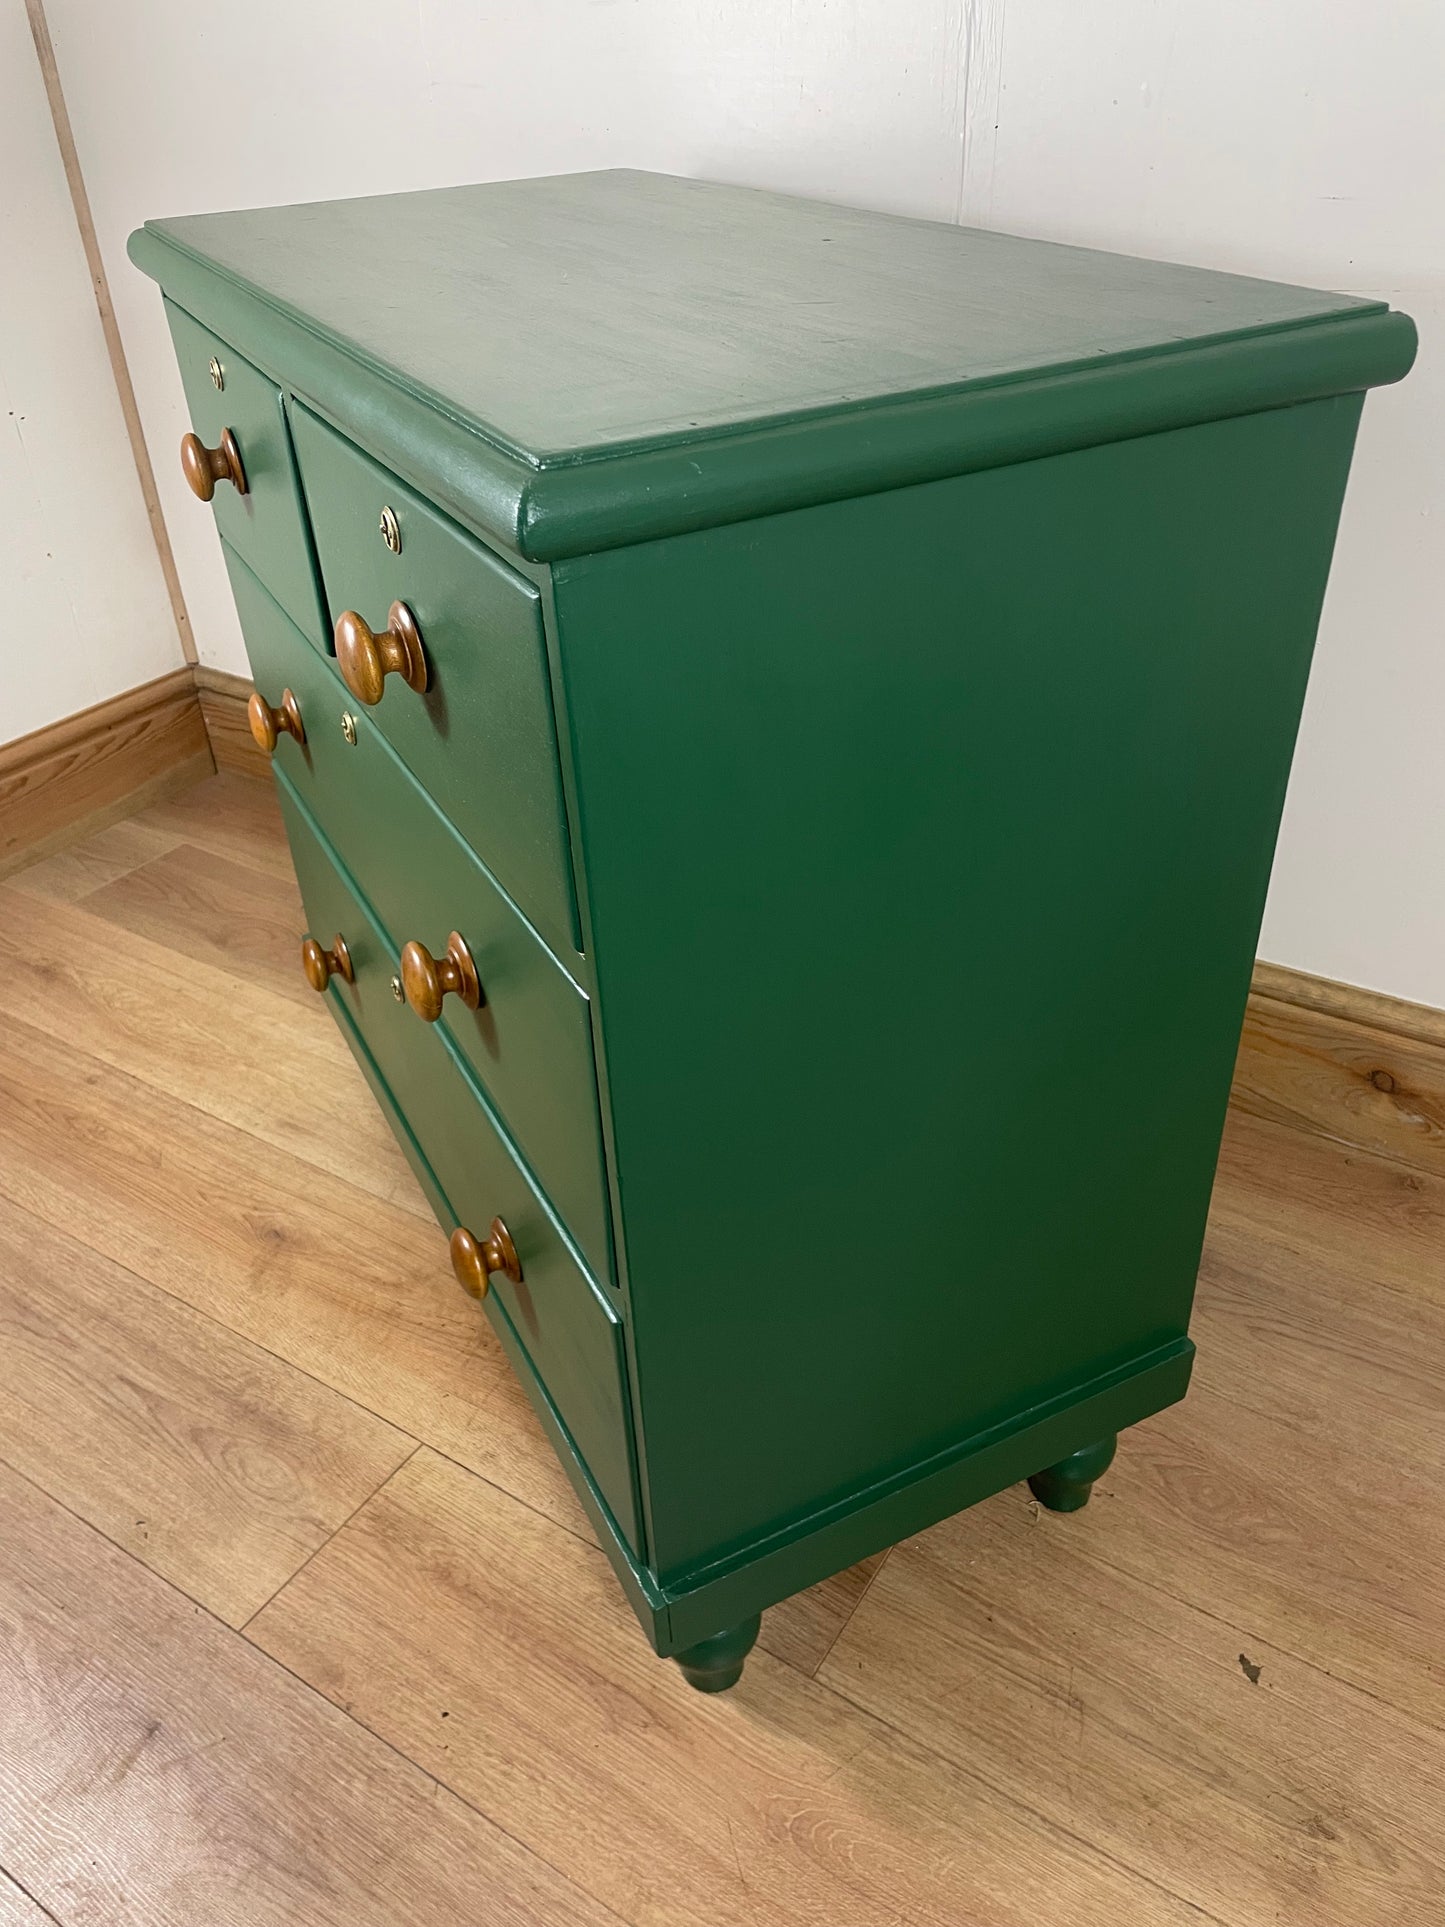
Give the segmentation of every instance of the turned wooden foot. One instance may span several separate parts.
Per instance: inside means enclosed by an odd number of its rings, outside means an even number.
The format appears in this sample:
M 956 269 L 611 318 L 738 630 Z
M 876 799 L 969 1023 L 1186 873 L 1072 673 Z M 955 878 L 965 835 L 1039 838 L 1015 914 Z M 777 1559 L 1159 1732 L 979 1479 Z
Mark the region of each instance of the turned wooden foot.
M 724 1691 L 738 1682 L 745 1660 L 756 1640 L 760 1629 L 760 1615 L 754 1615 L 738 1625 L 703 1640 L 673 1655 L 687 1681 L 697 1690 L 712 1693 Z
M 1064 1512 L 1080 1509 L 1087 1503 L 1093 1483 L 1107 1470 L 1115 1455 L 1118 1435 L 1112 1434 L 1075 1452 L 1056 1464 L 1031 1477 L 1028 1482 L 1035 1498 L 1048 1509 Z

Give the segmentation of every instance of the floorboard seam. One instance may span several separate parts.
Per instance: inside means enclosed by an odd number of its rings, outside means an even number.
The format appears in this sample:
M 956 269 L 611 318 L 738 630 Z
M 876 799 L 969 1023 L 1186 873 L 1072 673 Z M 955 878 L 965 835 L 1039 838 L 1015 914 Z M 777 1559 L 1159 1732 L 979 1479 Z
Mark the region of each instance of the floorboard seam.
M 1300 1652 L 1277 1637 L 1258 1629 L 1252 1633 L 1235 1620 L 1213 1610 L 1200 1600 L 1175 1591 L 1096 1551 L 1083 1550 L 1082 1556 L 1132 1585 L 1151 1590 L 1229 1630 L 1232 1635 L 1247 1640 L 1255 1638 L 1293 1662 L 1335 1685 L 1359 1694 L 1420 1733 L 1435 1739 L 1445 1733 L 1445 1726 L 1437 1726 L 1409 1708 L 1401 1706 L 1372 1687 L 1364 1684 L 1346 1674 L 1333 1671 L 1318 1659 Z
M 14 1210 L 68 1238 L 126 1276 L 153 1290 L 257 1353 L 289 1368 L 312 1384 L 413 1442 L 413 1450 L 428 1442 L 417 1437 L 404 1426 L 367 1405 L 330 1381 L 220 1318 L 81 1237 L 73 1227 L 74 1221 L 57 1222 L 16 1196 L 0 1182 L 0 1196 Z
M 1279 1105 L 1263 1110 L 1231 1096 L 1229 1109 L 1260 1122 L 1268 1123 L 1301 1136 L 1312 1138 L 1355 1156 L 1365 1157 L 1418 1176 L 1440 1181 L 1441 1173 L 1438 1168 L 1401 1154 L 1345 1137 L 1311 1122 L 1306 1114 L 1281 1115 Z M 1246 1098 L 1257 1095 L 1242 1087 Z
M 3 1863 L 0 1863 L 0 1874 L 49 1921 L 54 1923 L 56 1927 L 66 1927 L 62 1919 L 33 1892 L 16 1873 Z
M 1127 1880 L 1136 1882 L 1185 1908 L 1209 1927 L 1249 1927 L 1248 1923 L 1228 1920 L 1118 1857 L 1110 1849 L 1028 1804 L 1007 1788 L 992 1781 L 981 1770 L 945 1753 L 855 1698 L 834 1683 L 817 1678 L 813 1683 L 901 1742 L 904 1747 L 938 1762 L 949 1771 L 984 1789 L 989 1798 L 1009 1808 L 1049 1834 L 1066 1841 L 1115 1869 Z
M 319 1706 L 370 1738 L 387 1753 L 438 1791 L 449 1795 L 539 1866 L 545 1866 L 572 1891 L 582 1894 L 622 1927 L 635 1925 L 572 1876 L 474 1802 L 402 1750 L 399 1746 L 355 1716 L 286 1664 L 175 1583 L 120 1546 L 23 1471 L 0 1456 L 0 1464 L 100 1542 L 207 1619 L 225 1636 L 239 1641 L 266 1664 L 293 1681 Z M 60 1927 L 67 1926 L 42 1906 L 41 1910 Z M 28 1900 L 35 1898 L 17 1881 Z
M 206 1118 L 225 1131 L 233 1131 L 250 1142 L 265 1146 L 272 1154 L 293 1160 L 311 1171 L 417 1223 L 434 1223 L 430 1210 L 413 1207 L 364 1186 L 308 1156 L 305 1150 L 282 1144 L 247 1125 L 178 1094 L 165 1084 L 154 1082 L 71 1037 L 49 1031 L 22 1017 L 7 1020 L 46 1043 L 78 1054 L 118 1078 L 124 1078 L 179 1110 Z M 241 983 L 251 992 L 274 1002 L 279 1011 L 295 1013 L 307 1009 L 281 993 L 239 977 L 214 964 L 205 964 L 232 983 Z M 90 921 L 104 930 L 121 929 L 127 937 L 146 943 L 155 942 L 88 909 L 79 901 L 68 901 L 61 907 L 70 912 L 81 912 Z M 180 976 L 181 953 L 156 945 L 174 964 L 154 966 L 157 970 L 172 968 Z M 7 880 L 0 880 L 1 897 Z M 27 896 L 29 902 L 43 902 Z
M 874 1571 L 869 1576 L 861 1593 L 834 1634 L 823 1653 L 812 1668 L 805 1676 L 817 1680 L 819 1673 L 870 1594 L 874 1585 L 897 1547 L 890 1547 L 885 1549 Z
M 411 1462 L 422 1447 L 417 1441 L 401 1462 L 391 1470 L 307 1556 L 235 1630 L 251 1644 L 256 1642 L 249 1640 L 249 1629 L 260 1615 L 296 1580 L 305 1572 L 312 1562 L 340 1533 L 344 1532 L 361 1511 L 375 1499 Z

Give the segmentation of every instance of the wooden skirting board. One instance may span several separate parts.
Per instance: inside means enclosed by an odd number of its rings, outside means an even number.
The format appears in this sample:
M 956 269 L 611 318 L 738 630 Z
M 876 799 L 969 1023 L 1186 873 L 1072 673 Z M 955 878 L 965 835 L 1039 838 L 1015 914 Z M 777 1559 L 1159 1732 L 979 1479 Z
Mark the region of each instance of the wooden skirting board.
M 0 877 L 200 779 L 215 767 L 190 665 L 0 747 Z
M 195 672 L 196 688 L 217 768 L 259 777 L 269 774 L 268 758 L 251 737 L 245 709 L 254 687 L 248 678 L 200 665 Z
M 1445 1012 L 1264 962 L 1256 964 L 1230 1101 L 1235 1108 L 1390 1158 L 1424 1172 L 1445 1177 Z
M 1233 1107 L 1445 1177 L 1445 1012 L 1263 962 L 1256 964 L 1232 1091 Z M 200 779 L 215 768 L 258 777 L 266 775 L 269 762 L 250 737 L 245 710 L 252 686 L 246 678 L 202 666 L 178 671 L 0 748 L 0 876 Z

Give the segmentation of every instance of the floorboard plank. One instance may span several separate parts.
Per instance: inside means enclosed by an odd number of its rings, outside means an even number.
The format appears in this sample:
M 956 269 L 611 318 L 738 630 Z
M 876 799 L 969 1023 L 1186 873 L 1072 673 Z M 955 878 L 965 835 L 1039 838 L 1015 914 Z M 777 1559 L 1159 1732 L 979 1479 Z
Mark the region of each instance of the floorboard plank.
M 0 1870 L 0 1927 L 58 1927 L 57 1917 L 40 1908 Z
M 139 828 L 193 845 L 258 870 L 262 875 L 291 882 L 293 871 L 275 788 L 269 777 L 262 781 L 224 769 L 202 783 L 151 806 L 134 819 Z
M 0 1515 L 6 1552 L 0 1570 L 0 1833 L 13 1875 L 71 1927 L 426 1927 L 485 1922 L 499 1927 L 617 1927 L 606 1911 L 424 1774 L 18 1478 L 0 1469 Z
M 49 904 L 70 903 L 122 877 L 175 847 L 183 839 L 159 827 L 146 827 L 133 817 L 113 824 L 6 877 L 4 887 Z
M 0 1029 L 0 1193 L 173 1295 L 590 1538 L 590 1528 L 481 1309 L 455 1285 L 440 1228 L 293 1159 L 255 1138 L 182 1105 L 20 1021 Z
M 1211 1231 L 1224 1228 L 1275 1246 L 1284 1245 L 1362 1295 L 1377 1287 L 1402 1293 L 1409 1302 L 1445 1307 L 1445 1181 L 1386 1158 L 1232 1111 L 1225 1135 L 1211 1207 Z
M 0 1458 L 233 1626 L 243 1624 L 410 1454 L 415 1441 L 10 1203 L 0 1199 Z
M 215 966 L 243 980 L 302 1004 L 315 997 L 301 970 L 299 946 L 307 926 L 294 879 L 275 877 L 258 893 L 255 872 L 248 864 L 183 842 L 79 900 L 86 908 L 110 923 L 167 946 L 181 956 Z
M 431 1221 L 430 1207 L 321 999 L 304 1006 L 105 921 L 82 904 L 33 901 L 0 883 L 0 1016 L 26 1022 L 163 1092 Z
M 1445 1620 L 1445 1516 L 1439 1483 L 1410 1466 L 1360 1458 L 1333 1437 L 1301 1434 L 1283 1417 L 1245 1407 L 1211 1389 L 1207 1355 L 1185 1402 L 1125 1435 L 1116 1461 L 1091 1506 L 1091 1547 L 1119 1570 L 1158 1584 L 1180 1599 L 1208 1600 L 1212 1611 L 1362 1690 L 1445 1729 L 1445 1667 L 1439 1635 Z
M 639 1927 L 882 1927 L 986 1921 L 993 1927 L 1151 1927 L 1200 1919 L 1165 1890 L 1129 1877 L 1018 1802 L 988 1795 L 979 1781 L 860 1712 L 767 1654 L 754 1652 L 740 1686 L 722 1699 L 697 1694 L 648 1650 L 600 1554 L 466 1473 L 423 1451 L 397 1475 L 260 1615 L 248 1632 L 261 1646 Z
M 1108 1551 L 1105 1521 L 1132 1505 L 1132 1469 L 1127 1464 L 1108 1495 L 1068 1518 L 1043 1513 L 1022 1490 L 1002 1494 L 896 1549 L 819 1673 L 852 1700 L 1095 1843 L 1099 1851 L 1239 1927 L 1284 1921 L 1350 1922 L 1352 1927 L 1428 1927 L 1445 1890 L 1445 1850 L 1438 1823 L 1445 1801 L 1440 1748 L 1430 1732 L 1270 1645 L 1262 1630 L 1202 1612 L 1091 1555 Z M 1167 1565 L 1172 1547 L 1155 1545 L 1156 1563 Z
M 759 1642 L 762 1648 L 811 1677 L 817 1670 L 888 1555 L 884 1551 L 778 1604 L 765 1615 Z

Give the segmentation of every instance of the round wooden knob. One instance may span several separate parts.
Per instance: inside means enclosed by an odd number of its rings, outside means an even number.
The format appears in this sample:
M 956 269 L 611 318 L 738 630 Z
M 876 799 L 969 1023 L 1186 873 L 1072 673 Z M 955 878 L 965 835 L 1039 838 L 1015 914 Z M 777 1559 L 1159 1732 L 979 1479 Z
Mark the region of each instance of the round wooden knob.
M 247 716 L 251 734 L 259 747 L 268 754 L 274 752 L 281 733 L 290 734 L 298 744 L 304 746 L 306 738 L 298 703 L 292 691 L 288 688 L 283 691 L 280 706 L 272 708 L 258 691 L 253 691 L 247 706 Z
M 224 428 L 218 448 L 208 449 L 193 432 L 186 432 L 181 441 L 181 464 L 186 481 L 194 494 L 202 501 L 211 501 L 217 481 L 230 481 L 241 495 L 248 493 L 248 485 L 238 445 L 231 428 Z
M 467 1292 L 478 1300 L 486 1294 L 490 1273 L 501 1273 L 518 1285 L 523 1279 L 522 1268 L 513 1242 L 505 1223 L 499 1218 L 493 1218 L 485 1241 L 479 1242 L 468 1228 L 459 1225 L 451 1235 L 449 1247 L 454 1274 Z
M 336 621 L 334 632 L 336 662 L 346 686 L 359 701 L 371 707 L 382 700 L 386 675 L 396 673 L 415 691 L 422 694 L 428 686 L 428 672 L 420 633 L 413 615 L 405 603 L 396 600 L 388 612 L 389 629 L 378 635 L 372 632 L 361 616 L 352 610 L 345 610 Z
M 436 1022 L 441 1015 L 445 995 L 456 994 L 467 1008 L 477 1010 L 483 1001 L 480 982 L 472 956 L 463 938 L 454 931 L 449 934 L 445 957 L 436 960 L 424 945 L 414 940 L 408 941 L 401 952 L 401 978 L 406 999 L 415 1013 L 428 1022 Z
M 343 937 L 338 934 L 329 950 L 325 949 L 310 935 L 304 939 L 301 946 L 302 968 L 311 987 L 319 993 L 324 992 L 332 976 L 340 976 L 347 984 L 354 983 L 354 972 L 349 950 Z

